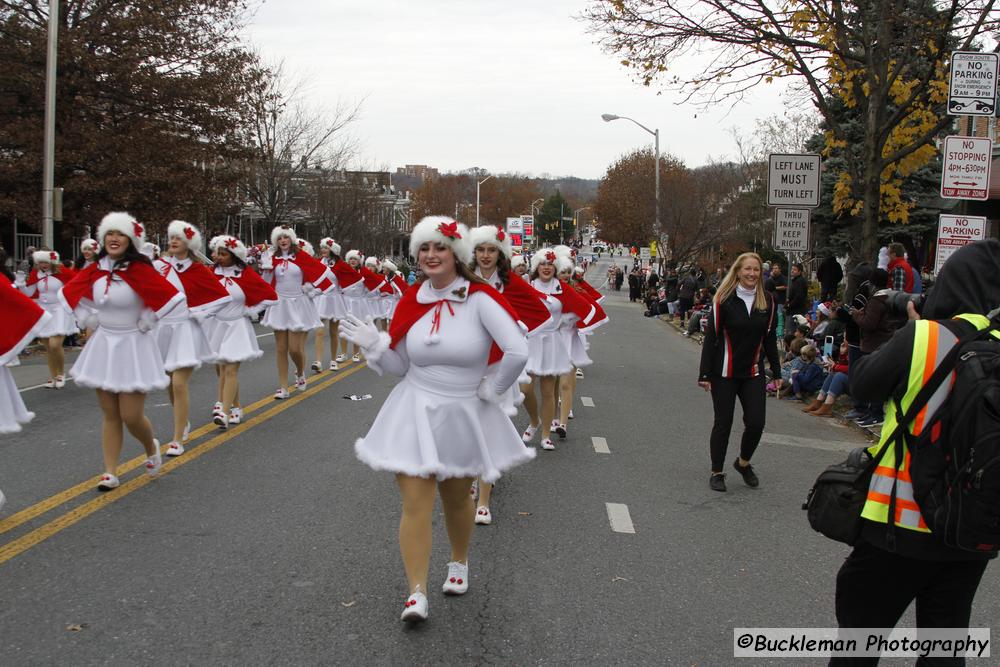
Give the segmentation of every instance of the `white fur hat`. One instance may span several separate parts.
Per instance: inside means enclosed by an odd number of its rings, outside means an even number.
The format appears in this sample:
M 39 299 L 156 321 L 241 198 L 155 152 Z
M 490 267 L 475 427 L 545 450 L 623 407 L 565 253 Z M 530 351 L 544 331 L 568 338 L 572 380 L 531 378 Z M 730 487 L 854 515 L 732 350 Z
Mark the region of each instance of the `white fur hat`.
M 56 251 L 44 250 L 40 251 L 35 251 L 32 255 L 32 260 L 34 264 L 44 263 L 57 264 L 59 263 L 60 257 Z
M 193 225 L 181 220 L 174 220 L 168 225 L 167 234 L 168 239 L 174 238 L 178 238 L 184 241 L 189 251 L 193 253 L 201 253 L 203 248 L 203 240 L 201 232 Z
M 365 259 L 364 265 L 369 268 L 376 268 L 379 264 L 378 258 L 374 256 L 370 256 Z
M 585 272 L 584 268 L 581 266 L 576 266 L 573 272 L 577 275 L 583 275 Z
M 564 271 L 572 271 L 574 268 L 574 262 L 568 257 L 562 256 L 558 256 L 555 263 L 557 273 L 560 273 Z
M 553 248 L 543 248 L 534 253 L 531 258 L 531 270 L 535 270 L 543 263 L 548 263 L 555 264 L 558 257 Z
M 451 248 L 457 261 L 468 265 L 473 259 L 473 247 L 468 228 L 464 225 L 447 216 L 426 216 L 416 225 L 411 233 L 410 246 L 410 254 L 416 261 L 420 246 L 425 243 L 432 242 L 442 244 Z
M 297 243 L 300 250 L 311 256 L 315 255 L 314 249 L 311 243 L 303 239 L 297 239 Z
M 512 269 L 525 264 L 525 259 L 522 254 L 512 255 L 510 263 Z
M 394 273 L 399 270 L 396 264 L 389 260 L 384 260 L 382 263 L 382 269 L 387 270 Z
M 335 242 L 333 238 L 329 237 L 326 237 L 320 240 L 320 246 L 328 248 L 333 255 L 340 256 L 341 252 L 341 246 Z
M 145 242 L 146 235 L 144 226 L 131 215 L 125 212 L 113 212 L 105 215 L 98 227 L 97 234 L 98 243 L 103 246 L 104 237 L 110 231 L 116 231 L 128 237 L 136 250 L 140 250 Z
M 557 254 L 557 256 L 570 258 L 572 255 L 572 249 L 565 245 L 557 245 L 551 249 Z
M 161 253 L 159 246 L 150 242 L 144 242 L 141 247 L 140 250 L 141 253 L 150 259 L 156 259 Z
M 286 236 L 291 240 L 293 244 L 296 244 L 298 239 L 294 229 L 287 225 L 281 225 L 273 228 L 270 236 L 271 246 L 277 246 L 278 239 L 282 236 Z
M 345 257 L 345 261 L 349 261 L 355 259 L 360 262 L 363 258 L 361 252 L 357 250 L 349 250 Z
M 510 260 L 512 253 L 512 247 L 509 235 L 503 230 L 491 225 L 486 225 L 470 229 L 470 241 L 474 250 L 478 246 L 482 244 L 489 244 L 494 246 Z
M 214 237 L 210 243 L 210 248 L 215 249 L 220 248 L 226 250 L 244 262 L 246 261 L 247 249 L 244 243 L 239 239 L 233 236 L 225 235 Z
M 95 252 L 99 252 L 100 244 L 94 239 L 89 238 L 82 240 L 80 248 L 81 252 L 88 248 Z

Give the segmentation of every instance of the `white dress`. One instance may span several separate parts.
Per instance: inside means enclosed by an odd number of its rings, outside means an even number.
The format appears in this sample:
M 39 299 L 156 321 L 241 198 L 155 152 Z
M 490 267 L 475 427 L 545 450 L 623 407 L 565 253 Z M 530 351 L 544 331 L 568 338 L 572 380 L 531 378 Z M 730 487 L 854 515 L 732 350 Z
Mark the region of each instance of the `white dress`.
M 323 326 L 315 304 L 306 291 L 302 270 L 292 261 L 293 255 L 284 254 L 270 258 L 269 262 L 261 264 L 272 267 L 265 270 L 262 277 L 268 282 L 273 282 L 278 298 L 278 303 L 268 307 L 260 323 L 276 331 L 308 332 Z
M 30 297 L 37 297 L 37 304 L 52 316 L 37 334 L 40 339 L 52 336 L 68 336 L 79 333 L 75 318 L 70 310 L 58 300 L 58 292 L 65 285 L 58 275 L 54 275 L 46 271 L 38 271 L 39 281 L 29 286 L 18 286 L 22 293 Z
M 139 330 L 140 322 L 152 323 L 153 315 L 145 307 L 139 295 L 116 273 L 94 281 L 90 303 L 79 305 L 75 313 L 80 320 L 87 320 L 89 311 L 97 310 L 97 327 L 70 371 L 70 375 L 78 385 L 115 393 L 136 392 L 147 393 L 153 390 L 166 388 L 170 382 L 152 332 Z M 100 260 L 102 269 L 109 272 L 113 261 L 106 257 Z M 182 305 L 179 299 L 175 309 Z
M 331 320 L 338 321 L 346 318 L 348 311 L 343 294 L 336 276 L 332 270 L 328 270 L 327 276 L 333 284 L 333 288 L 325 293 L 321 293 L 314 297 L 314 301 L 319 317 L 324 320 Z M 320 261 L 329 268 L 333 266 L 333 262 L 325 258 L 320 258 Z
M 18 365 L 18 353 L 46 327 L 52 319 L 52 315 L 47 311 L 25 336 L 20 343 L 16 345 L 5 354 L 0 355 L 0 434 L 8 434 L 20 432 L 23 425 L 29 423 L 36 415 L 32 412 L 28 411 L 25 405 L 8 366 Z M 7 289 L 1 284 L 0 289 Z
M 384 371 L 404 378 L 391 392 L 366 436 L 355 443 L 358 459 L 375 469 L 415 476 L 441 479 L 478 476 L 493 483 L 503 472 L 534 457 L 535 450 L 525 447 L 517 430 L 498 404 L 501 396 L 517 380 L 527 357 L 527 343 L 518 325 L 487 293 L 467 294 L 468 281 L 460 277 L 444 290 L 434 290 L 428 281 L 422 284 L 416 299 L 422 304 L 437 303 L 414 324 L 395 349 L 389 349 L 389 334 L 381 333 L 379 344 L 365 351 L 369 366 L 381 375 Z M 489 350 L 494 339 L 505 354 L 492 378 L 484 381 Z M 495 401 L 482 400 L 476 393 L 482 381 Z M 461 296 L 453 294 L 464 286 Z M 435 320 L 440 323 L 434 334 Z
M 519 386 L 532 381 L 526 370 L 522 370 L 516 382 L 504 393 L 501 408 L 507 416 L 513 419 L 518 415 L 518 407 L 523 404 L 525 397 Z M 488 280 L 483 275 L 481 269 L 477 266 L 473 272 L 478 276 L 484 279 L 499 292 L 504 293 L 504 284 L 499 280 L 499 275 L 496 271 Z M 487 367 L 487 378 L 494 378 L 499 370 L 499 363 L 495 363 Z M 526 334 L 529 341 L 538 330 Z M 512 274 L 509 279 L 516 278 Z
M 157 322 L 154 332 L 156 343 L 161 354 L 165 370 L 169 372 L 184 368 L 198 368 L 204 363 L 214 363 L 214 356 L 204 330 L 189 308 L 186 301 L 177 306 L 165 317 Z M 184 294 L 184 288 L 177 271 L 186 269 L 193 260 L 189 258 L 182 261 L 166 256 L 153 261 L 154 268 L 180 292 Z
M 561 301 L 553 296 L 547 300 L 546 304 L 552 316 L 551 320 L 534 331 L 533 336 L 528 339 L 529 355 L 526 371 L 535 376 L 556 376 L 568 373 L 573 369 L 566 337 L 560 332 L 564 319 Z M 530 284 L 540 291 L 547 294 L 554 293 L 559 289 L 559 281 L 554 278 L 547 282 L 538 279 L 532 280 Z M 566 321 L 576 321 L 576 315 L 568 315 Z
M 348 287 L 342 288 L 342 291 L 346 307 L 349 313 L 362 320 L 370 317 L 375 319 L 376 315 L 369 305 L 368 292 L 362 279 Z
M 231 299 L 228 304 L 213 317 L 208 332 L 209 345 L 216 363 L 240 363 L 260 358 L 264 354 L 259 345 L 250 318 L 251 310 L 246 307 L 246 296 L 234 277 L 240 270 L 237 266 L 225 267 L 217 266 L 214 271 L 221 283 L 227 290 Z

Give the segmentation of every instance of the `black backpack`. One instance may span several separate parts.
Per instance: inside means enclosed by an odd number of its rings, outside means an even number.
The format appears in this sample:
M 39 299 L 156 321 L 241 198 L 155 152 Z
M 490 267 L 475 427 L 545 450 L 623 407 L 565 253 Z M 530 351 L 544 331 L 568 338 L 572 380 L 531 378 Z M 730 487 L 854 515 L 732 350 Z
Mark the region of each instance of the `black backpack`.
M 904 444 L 911 454 L 910 471 L 915 499 L 930 530 L 949 547 L 976 552 L 995 552 L 1000 550 L 1000 341 L 991 334 L 998 329 L 994 324 L 986 329 L 962 336 L 939 369 L 943 373 L 955 369 L 955 380 L 947 400 L 936 413 L 932 422 L 924 425 L 920 436 L 916 438 L 902 428 Z M 890 517 L 894 512 L 894 493 L 890 503 Z

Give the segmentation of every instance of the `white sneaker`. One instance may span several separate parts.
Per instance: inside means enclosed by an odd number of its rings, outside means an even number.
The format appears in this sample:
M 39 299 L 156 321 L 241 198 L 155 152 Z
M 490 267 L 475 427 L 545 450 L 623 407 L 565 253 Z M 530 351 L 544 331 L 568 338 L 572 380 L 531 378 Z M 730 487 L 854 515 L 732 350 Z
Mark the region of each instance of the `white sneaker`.
M 108 473 L 103 473 L 100 478 L 97 486 L 98 490 L 107 491 L 116 488 L 120 485 L 119 479 L 115 475 Z
M 303 391 L 307 388 L 307 384 L 306 375 L 296 376 L 295 382 L 295 386 L 296 390 Z
M 191 428 L 191 423 L 188 421 L 186 424 L 182 434 L 182 441 L 186 443 L 189 439 Z
M 55 379 L 53 378 L 49 378 L 43 386 L 45 387 L 43 388 L 51 388 L 49 389 L 55 388 Z
M 213 414 L 213 422 L 222 430 L 228 430 L 228 419 L 224 413 L 221 409 Z
M 54 380 L 54 388 L 59 389 L 64 388 L 66 384 L 65 380 L 63 375 L 57 375 Z
M 534 425 L 536 426 L 529 425 L 522 434 L 522 438 L 523 442 L 528 443 L 532 440 L 536 432 L 540 425 Z
M 581 368 L 577 368 L 575 372 L 575 376 L 579 379 L 583 379 L 584 377 L 584 373 Z
M 558 428 L 560 424 L 559 420 L 557 419 L 553 419 L 551 423 L 551 429 L 554 430 Z
M 428 616 L 428 602 L 426 596 L 418 590 L 418 591 L 409 596 L 406 602 L 400 620 L 412 623 L 421 622 L 426 620 Z
M 448 595 L 460 595 L 466 593 L 468 589 L 468 565 L 454 561 L 448 563 L 448 574 L 442 588 L 443 592 Z
M 355 362 L 360 362 L 361 360 L 360 355 L 358 354 L 356 354 L 352 356 L 352 361 Z
M 574 419 L 574 414 L 572 410 L 570 410 L 568 414 L 568 418 L 570 419 Z
M 212 410 L 213 414 L 222 410 L 224 404 L 220 401 L 218 401 L 214 403 L 213 408 Z
M 546 438 L 541 441 L 540 445 L 543 450 L 551 451 L 556 449 L 555 445 L 550 438 Z
M 172 442 L 168 444 L 168 445 L 164 454 L 165 456 L 170 457 L 174 457 L 182 455 L 185 451 L 184 446 L 180 443 L 176 442 Z
M 321 372 L 322 368 L 322 365 L 320 361 L 314 361 L 311 366 L 311 370 L 317 373 Z
M 554 430 L 559 435 L 560 439 L 565 439 L 567 436 L 567 428 L 565 424 L 558 424 Z
M 229 424 L 239 424 L 242 420 L 243 412 L 240 407 L 232 407 L 228 418 Z
M 330 362 L 329 369 L 331 371 L 337 371 L 339 370 L 339 366 L 338 362 L 334 360 Z
M 160 449 L 160 444 L 158 440 L 154 439 L 155 454 L 147 458 L 145 465 L 148 476 L 153 477 L 158 474 L 162 463 L 162 459 Z M 171 443 L 171 446 L 176 445 L 181 448 L 181 453 L 183 452 L 183 448 L 177 443 Z
M 489 507 L 481 506 L 477 508 L 475 519 L 475 524 L 484 525 L 489 525 L 493 521 Z
M 344 354 L 338 354 L 335 359 L 334 361 L 337 362 L 345 362 L 347 358 L 348 357 Z
M 274 395 L 274 400 L 281 400 L 289 398 L 290 394 L 287 388 L 282 387 L 277 390 Z

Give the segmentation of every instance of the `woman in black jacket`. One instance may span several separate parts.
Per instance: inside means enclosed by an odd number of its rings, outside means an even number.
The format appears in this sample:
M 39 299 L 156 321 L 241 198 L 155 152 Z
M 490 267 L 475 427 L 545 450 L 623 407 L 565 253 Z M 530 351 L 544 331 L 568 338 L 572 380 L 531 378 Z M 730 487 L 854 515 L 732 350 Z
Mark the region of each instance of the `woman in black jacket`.
M 762 354 L 767 356 L 778 389 L 782 382 L 776 339 L 776 308 L 772 296 L 764 290 L 761 273 L 762 261 L 756 253 L 743 253 L 733 263 L 715 295 L 705 331 L 698 384 L 713 395 L 714 421 L 710 442 L 712 467 L 709 488 L 722 492 L 726 491 L 723 469 L 733 418 L 736 398 L 740 400 L 744 415 L 744 431 L 739 457 L 732 463 L 749 487 L 758 487 L 759 481 L 749 462 L 762 436 L 765 420 L 765 382 Z

